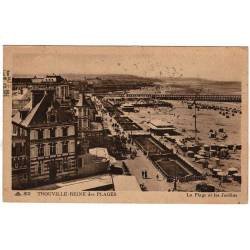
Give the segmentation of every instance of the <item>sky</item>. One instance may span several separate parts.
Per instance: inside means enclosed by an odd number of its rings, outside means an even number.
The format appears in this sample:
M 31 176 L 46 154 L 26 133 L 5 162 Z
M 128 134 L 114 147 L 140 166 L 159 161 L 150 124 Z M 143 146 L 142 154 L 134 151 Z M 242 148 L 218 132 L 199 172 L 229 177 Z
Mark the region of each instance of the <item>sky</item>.
M 140 46 L 124 47 L 100 46 L 101 47 L 73 46 L 4 46 L 4 62 L 5 66 L 12 70 L 12 74 L 17 74 L 40 75 L 53 73 L 58 74 L 130 74 L 148 77 L 197 77 L 214 80 L 242 81 L 242 77 L 247 71 L 247 49 L 242 47 L 138 47 Z

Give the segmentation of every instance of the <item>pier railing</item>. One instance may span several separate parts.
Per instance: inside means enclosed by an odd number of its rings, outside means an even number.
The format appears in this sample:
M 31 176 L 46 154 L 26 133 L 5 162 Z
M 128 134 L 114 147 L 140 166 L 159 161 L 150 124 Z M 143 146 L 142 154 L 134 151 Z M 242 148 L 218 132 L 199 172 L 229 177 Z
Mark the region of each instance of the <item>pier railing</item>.
M 150 98 L 155 99 L 174 100 L 189 100 L 206 101 L 225 102 L 241 102 L 241 95 L 182 95 L 162 94 L 156 94 L 150 93 L 152 94 L 142 93 L 133 93 L 123 94 L 111 93 L 109 94 L 105 94 L 105 97 L 115 97 L 129 99 L 137 98 L 146 99 Z

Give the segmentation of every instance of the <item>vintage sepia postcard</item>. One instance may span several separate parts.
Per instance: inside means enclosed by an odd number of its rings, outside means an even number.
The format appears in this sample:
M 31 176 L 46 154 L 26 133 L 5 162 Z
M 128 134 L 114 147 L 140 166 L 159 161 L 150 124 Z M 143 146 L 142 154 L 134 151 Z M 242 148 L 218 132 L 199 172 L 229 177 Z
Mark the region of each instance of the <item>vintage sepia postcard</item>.
M 247 122 L 248 64 L 248 47 L 170 47 L 124 46 L 4 46 L 4 67 L 3 71 L 4 93 L 4 136 L 3 193 L 4 201 L 15 202 L 84 202 L 107 203 L 248 203 L 248 126 Z

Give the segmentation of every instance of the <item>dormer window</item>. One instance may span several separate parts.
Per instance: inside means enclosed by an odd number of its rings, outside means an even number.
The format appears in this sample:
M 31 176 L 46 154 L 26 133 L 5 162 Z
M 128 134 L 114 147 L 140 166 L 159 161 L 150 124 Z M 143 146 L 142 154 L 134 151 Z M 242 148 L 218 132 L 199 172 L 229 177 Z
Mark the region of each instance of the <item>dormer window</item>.
M 53 123 L 57 122 L 57 114 L 56 110 L 52 107 L 50 107 L 47 112 L 47 119 L 48 123 Z
M 51 114 L 50 116 L 50 120 L 49 118 L 50 122 L 55 122 L 56 121 L 56 117 L 55 114 Z

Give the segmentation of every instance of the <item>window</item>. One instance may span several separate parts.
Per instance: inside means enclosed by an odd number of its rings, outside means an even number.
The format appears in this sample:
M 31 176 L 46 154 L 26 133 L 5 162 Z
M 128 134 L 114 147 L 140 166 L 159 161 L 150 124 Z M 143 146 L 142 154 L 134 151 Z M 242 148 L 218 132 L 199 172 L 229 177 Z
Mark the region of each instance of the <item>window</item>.
M 75 161 L 74 160 L 70 160 L 69 163 L 70 168 L 74 168 L 75 166 Z
M 64 142 L 63 143 L 63 147 L 62 150 L 63 148 L 63 153 L 68 153 L 68 142 L 66 141 Z
M 42 174 L 44 170 L 43 171 L 44 166 L 44 162 L 43 161 L 39 161 L 38 166 L 38 175 L 41 175 Z
M 17 133 L 16 126 L 17 125 L 13 125 L 13 134 L 16 134 Z
M 55 128 L 51 128 L 50 131 L 50 138 L 55 138 Z
M 65 172 L 68 168 L 68 163 L 67 158 L 64 158 L 63 161 L 63 169 Z
M 61 91 L 61 97 L 64 97 L 64 88 L 62 86 Z
M 27 166 L 27 161 L 24 157 L 22 161 L 22 166 L 25 167 Z
M 17 154 L 16 150 L 17 152 L 16 148 L 16 145 L 14 144 L 12 144 L 12 156 L 16 156 Z
M 55 114 L 51 114 L 50 117 L 50 122 L 55 122 L 56 121 L 56 117 Z
M 18 161 L 16 159 L 12 159 L 12 166 L 14 169 L 18 169 Z
M 50 146 L 50 155 L 55 155 L 56 153 L 56 143 L 51 143 Z
M 24 146 L 22 146 L 22 143 L 16 143 L 17 151 L 17 155 L 19 156 L 25 153 L 24 148 Z
M 84 111 L 84 116 L 87 116 L 88 114 L 88 109 L 84 109 L 83 113 Z
M 39 130 L 38 131 L 38 139 L 43 139 L 43 130 L 41 129 Z
M 41 166 L 39 164 L 38 169 L 38 174 L 41 175 Z
M 62 172 L 62 160 L 57 160 L 56 162 L 56 166 L 57 172 Z
M 43 144 L 39 144 L 38 147 L 38 155 L 39 157 L 44 156 L 44 145 Z
M 16 143 L 15 146 L 15 154 L 16 156 L 20 156 L 22 153 L 22 144 L 20 143 Z
M 63 137 L 66 137 L 68 135 L 67 131 L 68 133 L 68 129 L 69 128 L 65 127 L 63 129 Z
M 15 161 L 14 168 L 17 169 L 19 168 L 18 161 Z
M 23 128 L 22 132 L 22 136 L 26 136 L 26 132 Z

